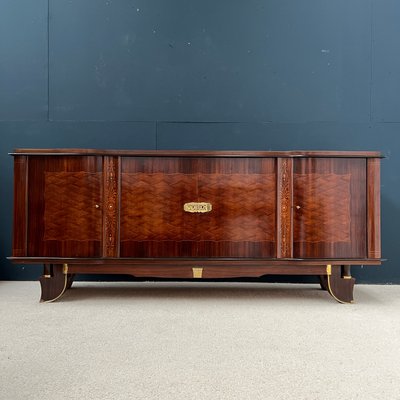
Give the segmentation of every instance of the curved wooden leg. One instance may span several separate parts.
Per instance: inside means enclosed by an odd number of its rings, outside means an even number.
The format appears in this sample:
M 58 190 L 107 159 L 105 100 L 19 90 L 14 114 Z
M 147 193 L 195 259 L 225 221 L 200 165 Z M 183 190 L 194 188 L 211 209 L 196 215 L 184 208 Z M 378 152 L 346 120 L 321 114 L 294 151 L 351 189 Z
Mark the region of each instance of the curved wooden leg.
M 327 275 L 320 275 L 319 277 L 321 289 L 327 291 L 328 291 L 328 284 Z
M 351 277 L 350 272 L 350 266 L 334 266 L 328 265 L 326 278 L 327 284 L 327 289 L 334 299 L 341 303 L 353 303 L 353 290 L 355 282 L 355 279 Z
M 49 264 L 44 266 L 44 275 L 39 278 L 41 286 L 41 302 L 52 302 L 60 298 L 63 294 L 67 288 L 68 280 L 68 268 L 66 264 Z
M 74 280 L 75 274 L 67 274 L 67 285 L 66 289 L 70 289 L 72 286 Z

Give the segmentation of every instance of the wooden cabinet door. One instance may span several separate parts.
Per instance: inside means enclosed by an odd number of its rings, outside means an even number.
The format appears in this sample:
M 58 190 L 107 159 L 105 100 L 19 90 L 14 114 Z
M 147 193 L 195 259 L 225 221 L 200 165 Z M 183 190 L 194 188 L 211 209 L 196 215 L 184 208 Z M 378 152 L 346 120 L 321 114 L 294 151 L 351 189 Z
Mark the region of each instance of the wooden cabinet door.
M 198 255 L 202 257 L 232 257 L 255 258 L 274 258 L 276 254 L 276 160 L 272 158 L 204 158 L 199 160 L 198 189 L 198 201 L 212 203 L 213 211 L 199 215 L 198 230 Z
M 102 182 L 102 158 L 93 156 L 32 156 L 29 157 L 28 174 L 28 256 L 59 257 L 101 257 L 102 228 L 102 211 L 101 204 Z
M 121 163 L 121 200 L 120 253 L 122 257 L 275 257 L 276 191 L 275 160 L 259 158 L 177 157 L 125 157 Z M 212 211 L 204 213 L 192 213 L 184 211 L 184 203 L 211 203 Z
M 293 189 L 293 247 L 294 258 L 366 258 L 366 160 L 362 158 L 303 158 L 294 160 Z
M 188 158 L 148 157 L 121 157 L 121 200 L 120 223 L 120 257 L 165 257 L 196 256 L 197 224 L 197 219 L 183 211 L 183 204 L 194 201 L 197 197 L 196 159 Z

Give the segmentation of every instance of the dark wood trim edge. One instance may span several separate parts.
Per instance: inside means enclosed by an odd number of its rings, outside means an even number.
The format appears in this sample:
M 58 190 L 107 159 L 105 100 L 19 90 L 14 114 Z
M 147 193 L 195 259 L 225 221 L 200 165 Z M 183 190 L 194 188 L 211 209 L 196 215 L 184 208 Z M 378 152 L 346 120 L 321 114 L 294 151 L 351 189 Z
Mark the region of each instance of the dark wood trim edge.
M 383 259 L 288 259 L 221 259 L 183 258 L 179 259 L 173 258 L 153 258 L 149 259 L 141 258 L 61 258 L 39 257 L 6 257 L 12 262 L 16 264 L 60 264 L 65 263 L 69 264 L 94 265 L 103 265 L 110 266 L 121 265 L 162 266 L 166 268 L 171 266 L 184 265 L 188 266 L 199 265 L 230 267 L 235 265 L 244 266 L 308 266 L 317 265 L 321 266 L 332 265 L 381 265 Z
M 291 151 L 216 151 L 170 150 L 113 150 L 74 148 L 46 149 L 34 149 L 23 148 L 17 149 L 8 155 L 41 155 L 72 155 L 123 156 L 180 157 L 272 157 L 287 157 L 291 158 L 304 157 L 355 157 L 366 158 L 370 157 L 377 158 L 384 158 L 383 154 L 376 151 L 335 151 L 321 150 L 309 151 L 305 150 Z
M 28 203 L 27 199 L 28 193 L 28 156 L 17 156 L 14 160 L 14 201 L 13 224 L 13 239 L 12 252 L 13 256 L 20 257 L 27 256 L 27 241 L 28 219 Z
M 380 159 L 368 159 L 367 162 L 367 252 L 368 258 L 375 259 L 381 259 L 381 254 L 380 209 Z

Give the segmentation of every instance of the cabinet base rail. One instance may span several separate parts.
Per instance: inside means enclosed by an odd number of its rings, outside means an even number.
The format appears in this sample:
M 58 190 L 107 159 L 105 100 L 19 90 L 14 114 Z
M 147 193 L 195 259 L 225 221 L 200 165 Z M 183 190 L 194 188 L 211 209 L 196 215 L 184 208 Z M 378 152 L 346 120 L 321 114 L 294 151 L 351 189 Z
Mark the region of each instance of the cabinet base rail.
M 131 265 L 116 265 L 111 267 L 106 265 L 93 265 L 65 264 L 44 264 L 44 274 L 40 277 L 41 291 L 41 302 L 52 302 L 58 300 L 71 287 L 76 274 L 125 274 L 137 277 L 153 278 L 206 279 L 242 278 L 247 277 L 259 277 L 265 275 L 304 275 L 319 276 L 321 288 L 329 293 L 338 303 L 352 303 L 355 280 L 350 273 L 350 265 L 315 265 L 300 267 L 294 265 L 253 267 L 233 266 L 223 268 L 210 266 L 185 266 L 151 267 Z

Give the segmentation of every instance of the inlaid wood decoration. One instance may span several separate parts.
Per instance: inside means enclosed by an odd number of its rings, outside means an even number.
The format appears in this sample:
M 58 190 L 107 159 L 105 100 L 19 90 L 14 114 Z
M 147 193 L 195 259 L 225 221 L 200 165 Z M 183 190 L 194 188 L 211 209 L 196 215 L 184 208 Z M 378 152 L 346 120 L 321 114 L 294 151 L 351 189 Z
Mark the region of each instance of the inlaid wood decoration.
M 95 257 L 101 255 L 102 226 L 102 211 L 100 207 L 102 194 L 102 160 L 98 157 L 31 157 L 28 164 L 28 233 L 28 255 L 33 256 L 44 255 L 54 257 Z
M 127 274 L 143 278 L 181 278 L 188 279 L 253 278 L 269 274 L 318 275 L 322 286 L 339 302 L 352 302 L 354 281 L 349 266 L 381 264 L 380 223 L 380 152 L 341 152 L 319 151 L 264 152 L 138 151 L 74 149 L 23 149 L 15 151 L 13 256 L 9 258 L 17 264 L 42 263 L 45 271 L 40 279 L 43 301 L 55 301 L 71 286 L 75 274 Z
M 309 243 L 328 242 L 344 242 L 349 243 L 351 239 L 350 224 L 351 226 L 350 201 L 350 174 L 341 175 L 333 174 L 295 174 L 294 184 L 294 191 L 296 194 L 296 203 L 300 204 L 297 218 L 302 219 L 302 223 L 295 224 L 295 238 L 302 238 Z M 330 218 L 333 213 L 336 218 Z M 316 224 L 319 228 L 315 229 Z
M 294 165 L 293 191 L 294 197 L 294 256 L 300 258 L 330 258 L 339 257 L 348 258 L 367 257 L 366 224 L 366 163 L 365 159 L 328 158 L 296 159 Z
M 44 212 L 44 241 L 67 241 L 73 239 L 79 241 L 96 241 L 101 235 L 102 225 L 96 207 L 89 207 L 93 199 L 93 193 L 100 193 L 100 187 L 101 173 L 91 173 L 79 171 L 80 172 L 45 172 Z
M 103 160 L 103 238 L 103 257 L 119 257 L 119 159 L 116 157 L 104 157 Z
M 201 159 L 158 159 L 151 158 L 144 160 L 123 159 L 122 163 L 121 186 L 121 257 L 177 257 L 181 256 L 256 257 L 275 257 L 276 190 L 275 163 L 273 159 L 231 159 L 227 160 L 209 159 L 205 165 Z M 187 213 L 183 206 L 192 202 L 210 204 L 212 208 L 209 212 L 199 213 Z

